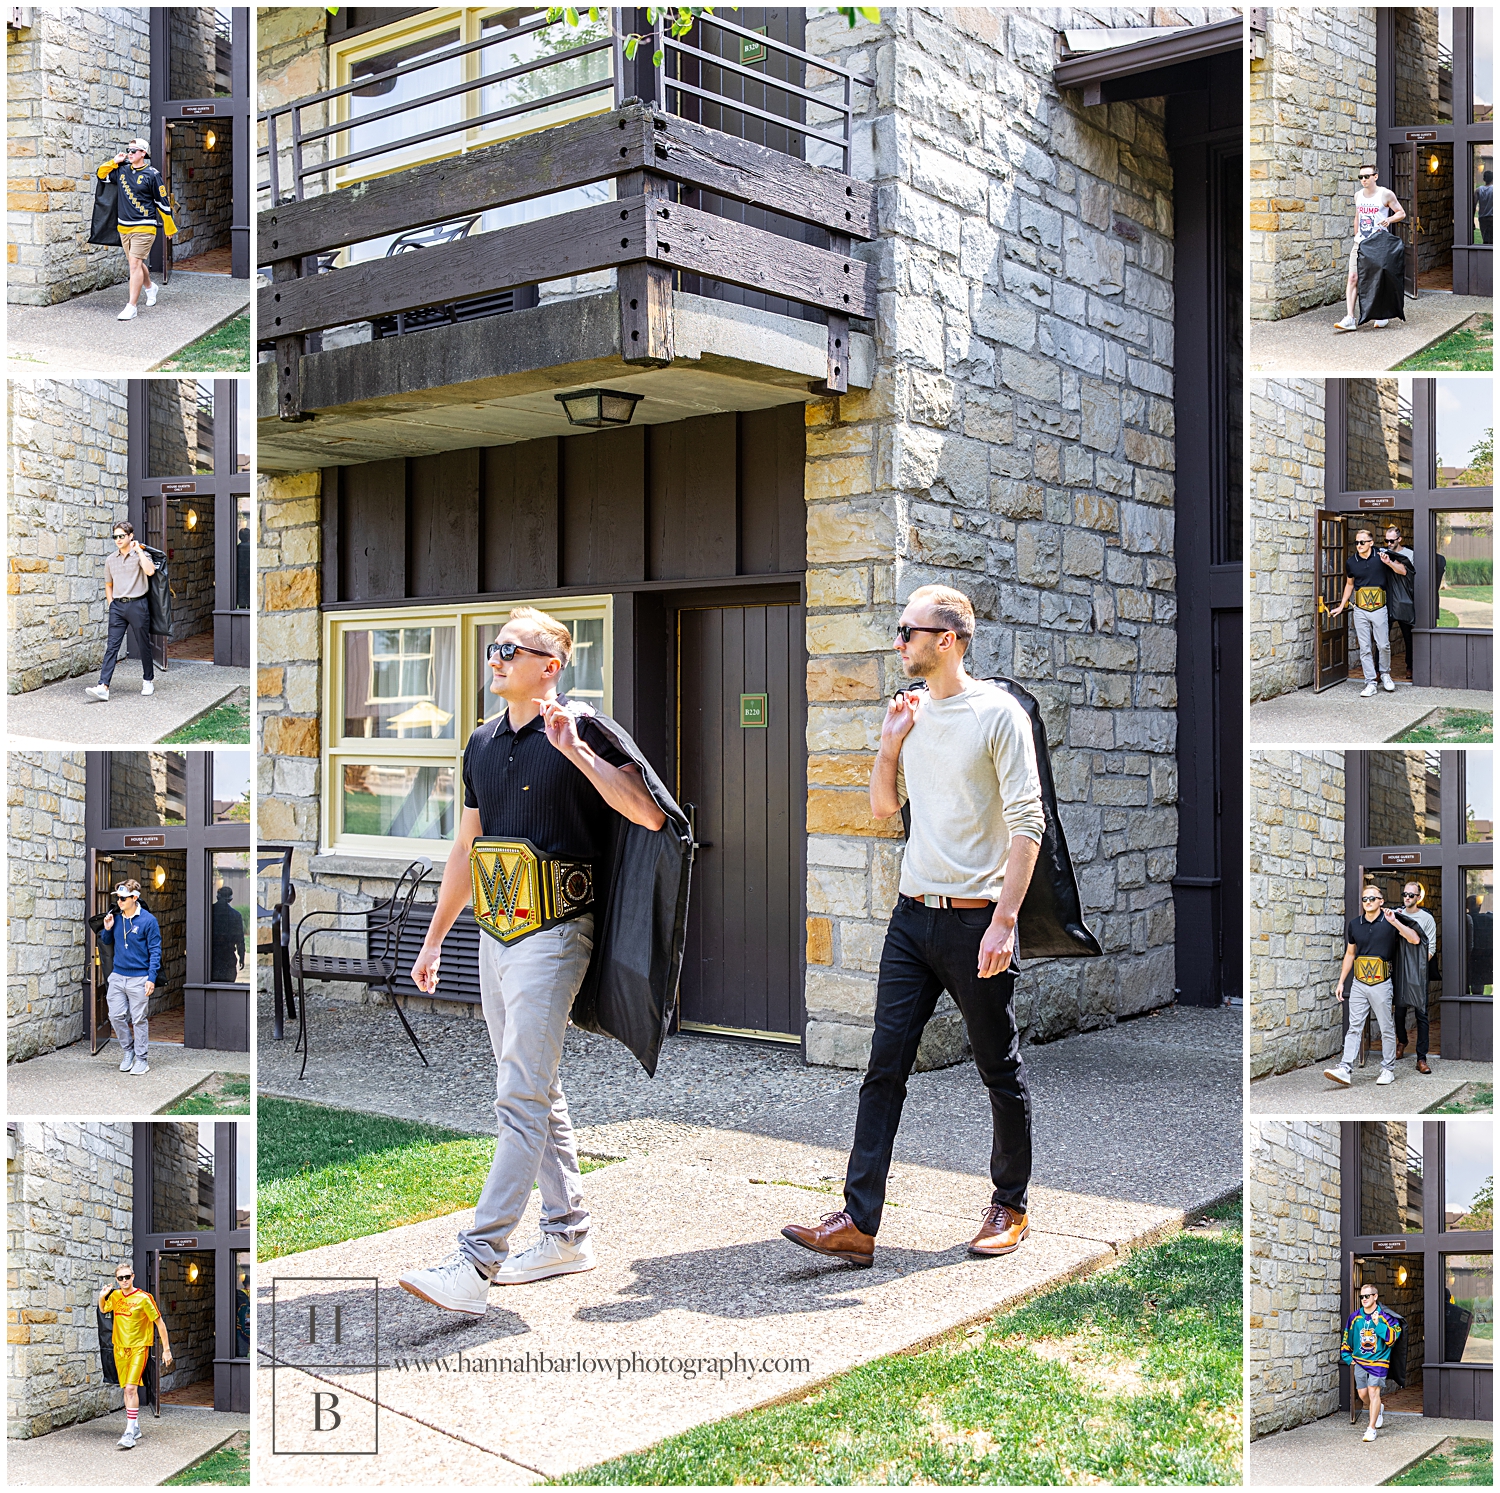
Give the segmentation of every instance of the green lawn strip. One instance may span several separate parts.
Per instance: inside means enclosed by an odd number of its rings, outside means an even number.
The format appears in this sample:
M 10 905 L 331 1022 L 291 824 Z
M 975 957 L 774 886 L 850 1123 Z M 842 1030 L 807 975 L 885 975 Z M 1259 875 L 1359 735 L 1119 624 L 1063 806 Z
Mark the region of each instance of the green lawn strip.
M 1484 315 L 1477 318 L 1478 327 L 1466 323 L 1443 337 L 1430 347 L 1397 364 L 1392 371 L 1491 371 L 1493 364 L 1493 315 Z
M 163 1485 L 248 1485 L 250 1481 L 250 1464 L 248 1434 L 238 1431 L 229 1441 L 177 1473 L 163 1480 Z
M 888 1357 L 837 1377 L 802 1399 L 695 1428 L 650 1448 L 558 1480 L 570 1484 L 1049 1484 L 1091 1481 L 1164 1484 L 1238 1484 L 1240 1480 L 1242 1242 L 1237 1203 L 1208 1212 L 1225 1225 L 1210 1232 L 1186 1232 L 1133 1253 L 1111 1269 L 1065 1285 L 921 1353 Z
M 1386 1486 L 1472 1486 L 1493 1484 L 1493 1443 L 1483 1438 L 1452 1438 L 1408 1469 L 1387 1480 Z
M 170 1115 L 204 1115 L 247 1114 L 251 1113 L 251 1092 L 250 1081 L 247 1075 L 215 1073 L 196 1088 L 167 1107 L 162 1113 Z
M 161 738 L 161 744 L 228 743 L 248 744 L 250 739 L 250 713 L 248 704 L 232 699 L 222 703 L 173 732 Z
M 495 1144 L 493 1136 L 474 1136 L 416 1122 L 261 1096 L 258 1102 L 258 1257 L 263 1260 L 381 1231 L 474 1206 L 490 1166 Z M 585 1159 L 581 1168 L 587 1172 L 607 1163 Z
M 1436 1114 L 1493 1113 L 1493 1084 L 1477 1083 L 1466 1084 L 1439 1104 L 1422 1112 Z
M 247 312 L 194 341 L 153 370 L 160 372 L 203 372 L 248 373 L 250 369 L 250 319 Z
M 1391 739 L 1395 742 L 1408 743 L 1432 743 L 1455 742 L 1474 744 L 1489 744 L 1493 742 L 1493 713 L 1482 711 L 1441 708 L 1430 713 L 1404 732 Z

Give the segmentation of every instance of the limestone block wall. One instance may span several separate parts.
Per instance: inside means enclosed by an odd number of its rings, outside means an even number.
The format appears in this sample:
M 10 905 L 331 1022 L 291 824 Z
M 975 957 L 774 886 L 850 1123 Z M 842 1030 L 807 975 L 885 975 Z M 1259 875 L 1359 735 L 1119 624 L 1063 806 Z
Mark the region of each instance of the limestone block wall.
M 145 135 L 149 127 L 149 11 L 147 7 L 35 7 L 26 9 L 31 25 L 7 34 L 9 191 L 6 283 L 9 302 L 43 306 L 125 280 L 127 273 L 121 248 L 88 245 L 96 167 L 131 138 Z
M 167 541 L 173 597 L 171 641 L 179 641 L 212 629 L 215 601 L 215 507 L 211 497 L 196 500 L 189 498 L 167 504 Z M 195 516 L 194 527 L 188 528 L 189 513 Z
M 1253 1079 L 1320 1061 L 1339 1049 L 1343 1020 L 1333 990 L 1344 948 L 1345 770 L 1342 752 L 1252 751 L 1248 758 L 1249 806 L 1249 866 L 1247 931 L 1250 949 L 1249 998 L 1250 1073 Z
M 128 516 L 127 455 L 128 425 L 126 383 L 122 380 L 43 381 L 8 383 L 10 493 L 8 503 L 8 692 L 14 694 L 97 670 L 103 659 L 107 626 L 104 564 L 114 547 L 110 536 L 114 523 Z
M 1314 683 L 1316 658 L 1315 514 L 1322 505 L 1326 440 L 1323 380 L 1248 380 L 1249 414 L 1245 436 L 1250 471 L 1246 544 L 1246 629 L 1248 634 L 1251 700 L 1268 699 Z
M 1341 1178 L 1339 1122 L 1253 1120 L 1249 1122 L 1246 1265 L 1248 1299 L 1247 1394 L 1252 1438 L 1308 1423 L 1337 1409 L 1341 1333 L 1340 1296 L 1341 1272 L 1340 1237 Z
M 99 1291 L 111 1282 L 114 1265 L 133 1256 L 132 1124 L 126 1122 L 16 1122 L 7 1126 L 7 1436 L 29 1438 L 121 1409 L 121 1389 L 104 1381 L 99 1356 L 95 1309 Z
M 14 751 L 6 756 L 8 814 L 7 953 L 7 1061 L 24 1060 L 78 1040 L 85 1033 L 82 984 L 86 968 L 85 903 L 87 864 L 84 803 L 86 773 L 84 753 Z
M 1251 61 L 1248 164 L 1250 291 L 1248 305 L 1251 319 L 1277 320 L 1344 299 L 1359 164 L 1376 159 L 1376 13 L 1374 7 L 1277 7 L 1267 10 L 1264 57 Z

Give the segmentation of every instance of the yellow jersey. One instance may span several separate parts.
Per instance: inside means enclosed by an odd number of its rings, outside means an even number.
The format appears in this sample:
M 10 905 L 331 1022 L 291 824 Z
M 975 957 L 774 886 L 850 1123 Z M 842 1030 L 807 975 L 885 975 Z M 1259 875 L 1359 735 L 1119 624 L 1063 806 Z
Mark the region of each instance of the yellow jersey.
M 161 1315 L 156 1303 L 150 1293 L 140 1289 L 133 1290 L 128 1296 L 115 1288 L 104 1302 L 103 1311 L 113 1314 L 112 1344 L 117 1350 L 149 1349 L 154 1341 L 155 1325 Z

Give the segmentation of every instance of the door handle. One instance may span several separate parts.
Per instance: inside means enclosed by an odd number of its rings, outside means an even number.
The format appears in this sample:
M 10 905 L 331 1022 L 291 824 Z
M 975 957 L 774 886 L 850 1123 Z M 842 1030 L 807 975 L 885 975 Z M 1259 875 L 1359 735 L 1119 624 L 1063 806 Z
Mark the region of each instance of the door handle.
M 690 839 L 690 851 L 694 858 L 699 850 L 712 848 L 713 842 L 701 841 L 697 838 L 696 825 L 696 806 L 691 803 L 684 803 L 682 807 L 688 818 Z

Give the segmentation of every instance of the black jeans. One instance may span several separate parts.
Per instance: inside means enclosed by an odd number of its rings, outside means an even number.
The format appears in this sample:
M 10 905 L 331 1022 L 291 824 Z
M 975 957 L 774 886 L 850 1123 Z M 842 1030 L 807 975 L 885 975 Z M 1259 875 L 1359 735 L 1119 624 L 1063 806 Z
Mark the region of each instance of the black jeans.
M 149 602 L 147 596 L 127 599 L 116 598 L 109 605 L 107 642 L 99 682 L 108 688 L 114 672 L 119 651 L 128 630 L 131 636 L 132 652 L 142 661 L 143 681 L 154 679 L 154 666 L 149 625 Z
M 1408 1007 L 1397 1005 L 1394 1012 L 1396 1037 L 1399 1043 L 1406 1043 L 1407 1021 L 1408 1011 L 1414 1011 L 1416 1019 L 1416 1056 L 1425 1060 L 1429 1055 L 1429 1044 L 1430 1036 L 1429 1017 L 1426 1011 Z
M 860 1093 L 854 1142 L 846 1175 L 845 1206 L 857 1227 L 871 1236 L 879 1230 L 894 1142 L 919 1042 L 941 992 L 947 988 L 964 1016 L 977 1067 L 990 1096 L 993 1127 L 991 1162 L 992 1201 L 1024 1212 L 1031 1169 L 1031 1106 L 1013 1008 L 1015 974 L 1010 971 L 981 980 L 978 975 L 979 946 L 993 909 L 933 909 L 902 895 L 889 923 L 881 960 L 871 1055 Z
M 1412 649 L 1412 623 L 1398 620 L 1395 625 L 1399 628 L 1404 645 L 1406 664 L 1409 677 L 1414 677 L 1414 671 Z

